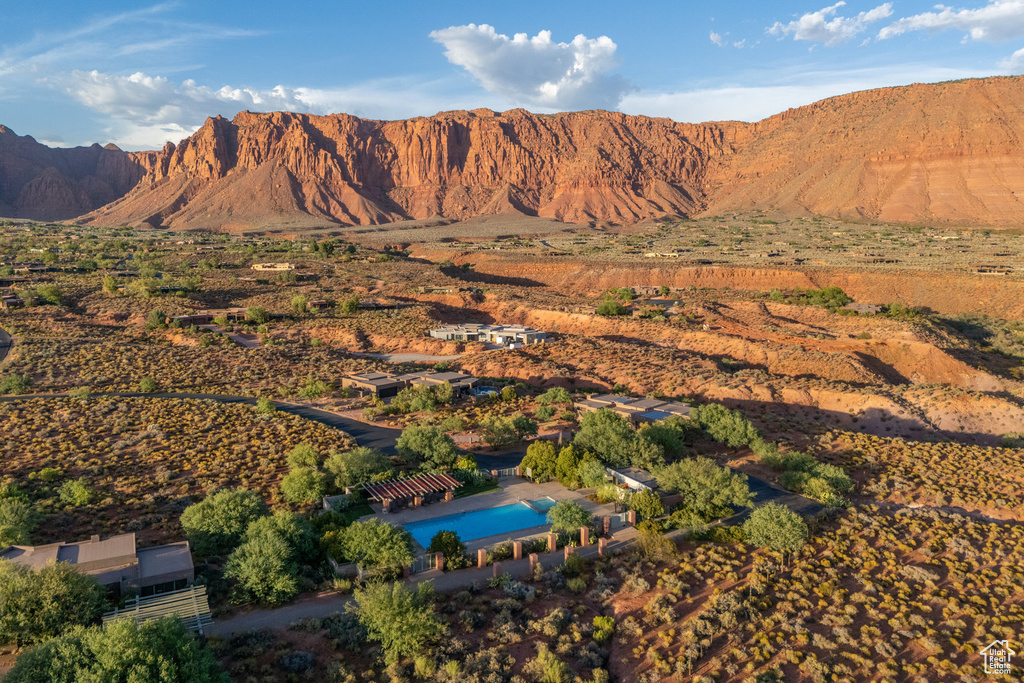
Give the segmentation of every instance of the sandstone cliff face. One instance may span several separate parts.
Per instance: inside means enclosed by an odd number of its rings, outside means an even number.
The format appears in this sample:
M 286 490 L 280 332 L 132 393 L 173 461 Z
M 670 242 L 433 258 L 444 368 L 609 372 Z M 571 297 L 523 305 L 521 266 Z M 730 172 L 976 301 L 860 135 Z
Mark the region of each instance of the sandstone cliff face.
M 789 212 L 805 212 L 845 219 L 875 219 L 892 222 L 980 224 L 1019 224 L 1024 218 L 1024 78 L 981 79 L 865 91 L 833 98 L 771 117 L 751 126 L 750 141 L 738 146 L 736 153 L 718 158 L 709 178 L 710 211 L 769 206 Z
M 441 216 L 458 219 L 487 214 L 518 213 L 575 222 L 631 223 L 648 218 L 752 208 L 770 208 L 850 219 L 982 225 L 1019 224 L 1024 218 L 1024 155 L 1020 131 L 1024 116 L 1024 76 L 872 90 L 829 99 L 754 123 L 687 124 L 610 112 L 580 112 L 538 116 L 518 109 L 500 114 L 487 110 L 451 112 L 403 121 L 372 121 L 349 116 L 242 112 L 232 121 L 214 117 L 191 137 L 157 152 L 130 154 L 104 149 L 52 150 L 0 129 L 0 213 L 35 217 L 66 217 L 111 202 L 81 220 L 101 224 L 143 224 L 181 228 L 238 229 L 278 226 L 359 225 Z
M 177 146 L 167 145 L 137 188 L 121 200 L 84 218 L 96 223 L 143 223 L 176 227 L 221 228 L 330 223 L 371 224 L 438 215 L 460 219 L 482 214 L 519 213 L 575 222 L 597 220 L 627 223 L 658 216 L 689 215 L 703 208 L 703 181 L 709 161 L 725 153 L 734 125 L 693 125 L 608 112 L 582 112 L 544 116 L 516 110 L 499 115 L 486 109 L 393 122 L 369 121 L 346 115 L 319 116 L 285 113 L 256 114 L 243 111 L 232 121 L 210 118 L 201 130 Z
M 29 136 L 20 136 L 0 124 L 0 216 L 46 220 L 68 219 L 98 208 L 121 197 L 134 187 L 145 174 L 152 156 L 147 153 L 128 154 L 113 146 L 106 148 L 97 145 L 67 149 L 52 149 L 39 143 Z

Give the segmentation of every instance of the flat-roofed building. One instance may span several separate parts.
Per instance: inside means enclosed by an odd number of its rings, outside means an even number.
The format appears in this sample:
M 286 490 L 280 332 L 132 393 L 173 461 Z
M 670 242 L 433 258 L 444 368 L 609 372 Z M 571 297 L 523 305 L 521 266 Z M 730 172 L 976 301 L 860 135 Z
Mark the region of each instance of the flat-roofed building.
M 381 398 L 393 396 L 408 385 L 407 381 L 400 379 L 396 376 L 388 373 L 376 372 L 368 372 L 366 373 L 350 374 L 342 379 L 342 387 L 352 390 L 362 396 L 372 395 Z
M 689 404 L 673 401 L 664 401 L 659 399 L 641 398 L 608 394 L 591 396 L 574 404 L 579 412 L 590 412 L 606 408 L 626 418 L 634 425 L 645 423 L 654 422 L 674 416 L 689 418 L 690 408 Z
M 447 325 L 430 330 L 429 336 L 447 341 L 459 341 L 493 343 L 502 345 L 531 344 L 543 342 L 546 338 L 546 333 L 523 325 L 493 325 L 470 323 L 456 325 Z
M 295 270 L 297 266 L 294 263 L 280 262 L 274 263 L 257 263 L 252 265 L 251 268 L 258 271 L 290 271 Z
M 451 384 L 457 395 L 469 394 L 479 379 L 462 373 L 452 372 L 423 371 L 425 372 L 412 373 L 400 376 L 398 379 L 406 381 L 410 386 L 435 386 L 447 382 Z
M 117 591 L 126 588 L 138 589 L 143 596 L 183 589 L 194 582 L 194 568 L 189 545 L 187 541 L 137 550 L 135 534 L 131 533 L 102 539 L 96 534 L 87 541 L 69 543 L 61 542 L 38 546 L 11 546 L 0 551 L 0 558 L 38 570 L 53 562 L 67 562 L 83 574 L 95 578 L 98 583 Z

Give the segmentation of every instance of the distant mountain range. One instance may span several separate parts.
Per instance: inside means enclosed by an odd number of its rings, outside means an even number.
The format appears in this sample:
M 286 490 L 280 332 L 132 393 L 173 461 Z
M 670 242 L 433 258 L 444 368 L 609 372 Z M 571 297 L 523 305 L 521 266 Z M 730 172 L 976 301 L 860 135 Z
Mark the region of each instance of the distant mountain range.
M 54 150 L 0 126 L 0 215 L 48 220 L 77 218 L 84 223 L 226 230 L 378 223 L 437 216 L 460 219 L 489 214 L 520 213 L 574 222 L 632 223 L 643 219 L 759 208 L 856 220 L 977 225 L 1024 224 L 1024 77 L 1005 77 L 872 90 L 831 98 L 754 123 L 722 122 L 695 124 L 602 111 L 540 115 L 522 111 L 459 111 L 400 121 L 373 121 L 346 115 L 317 116 L 289 113 L 239 113 L 232 121 L 214 117 L 192 136 L 155 152 L 127 153 L 112 146 Z

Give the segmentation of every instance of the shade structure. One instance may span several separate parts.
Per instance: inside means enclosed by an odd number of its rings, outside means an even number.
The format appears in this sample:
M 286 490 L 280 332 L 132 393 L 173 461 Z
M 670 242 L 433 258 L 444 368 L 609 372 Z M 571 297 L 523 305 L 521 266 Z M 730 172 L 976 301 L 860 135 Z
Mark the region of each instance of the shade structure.
M 413 477 L 373 483 L 364 484 L 363 488 L 372 500 L 380 502 L 425 495 L 431 493 L 453 490 L 461 486 L 461 482 L 449 475 L 437 473 L 425 473 Z

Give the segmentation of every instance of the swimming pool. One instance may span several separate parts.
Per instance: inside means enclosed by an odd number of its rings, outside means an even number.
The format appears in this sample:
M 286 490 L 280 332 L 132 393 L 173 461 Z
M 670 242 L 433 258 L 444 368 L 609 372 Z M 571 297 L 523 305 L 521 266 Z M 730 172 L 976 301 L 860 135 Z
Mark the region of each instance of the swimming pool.
M 435 534 L 442 530 L 455 531 L 463 542 L 469 541 L 489 536 L 498 535 L 547 524 L 546 513 L 556 503 L 551 498 L 544 498 L 485 509 L 408 523 L 403 526 L 423 548 L 427 548 Z

